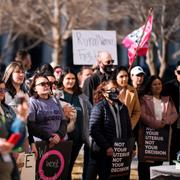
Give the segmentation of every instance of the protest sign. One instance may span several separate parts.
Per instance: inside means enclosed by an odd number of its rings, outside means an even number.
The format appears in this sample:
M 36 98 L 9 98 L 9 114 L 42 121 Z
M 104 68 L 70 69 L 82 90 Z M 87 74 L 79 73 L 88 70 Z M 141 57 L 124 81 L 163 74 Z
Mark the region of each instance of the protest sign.
M 73 61 L 75 65 L 92 65 L 96 63 L 96 59 L 99 52 L 104 51 L 106 51 L 110 53 L 115 61 L 114 64 L 117 65 L 117 51 L 116 32 L 114 31 L 105 31 L 85 30 L 74 30 L 72 31 L 73 43 Z
M 142 125 L 141 128 L 139 135 L 139 145 L 138 152 L 139 160 L 144 162 L 149 161 L 167 161 L 169 157 L 170 136 L 170 128 L 169 126 L 165 128 L 157 129 L 155 129 Z
M 19 153 L 17 160 L 17 162 L 18 168 L 20 172 L 20 176 L 22 180 L 26 179 L 27 180 L 35 180 L 35 176 L 36 162 L 35 155 L 32 153 Z
M 70 141 L 63 141 L 51 148 L 49 148 L 49 144 L 47 142 L 43 141 L 39 142 L 36 142 L 36 144 L 38 151 L 38 158 L 36 168 L 36 179 L 38 180 L 43 179 L 54 180 L 58 179 L 59 180 L 65 180 L 67 179 L 68 169 L 70 161 L 71 155 L 72 146 L 72 142 Z
M 134 145 L 134 138 L 131 138 L 126 140 L 116 139 L 114 143 L 114 150 L 112 159 L 111 176 L 112 177 L 118 177 L 126 175 L 128 175 L 130 171 L 131 158 L 131 154 L 132 148 Z

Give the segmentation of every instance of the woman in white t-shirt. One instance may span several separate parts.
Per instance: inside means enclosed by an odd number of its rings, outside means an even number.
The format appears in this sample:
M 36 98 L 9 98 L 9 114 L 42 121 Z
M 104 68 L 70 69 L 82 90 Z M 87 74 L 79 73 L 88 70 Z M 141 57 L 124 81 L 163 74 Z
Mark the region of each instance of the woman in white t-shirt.
M 178 116 L 174 105 L 173 102 L 169 96 L 162 96 L 163 83 L 161 79 L 157 76 L 151 76 L 146 86 L 145 95 L 140 99 L 141 107 L 140 128 L 139 132 L 143 129 L 141 128 L 148 127 L 154 129 L 167 128 L 176 121 L 177 117 Z M 149 173 L 150 166 L 160 165 L 164 162 L 160 161 L 150 161 L 142 162 L 139 158 L 138 168 L 139 176 L 139 180 L 150 179 L 150 171 Z M 142 145 L 142 138 L 145 136 L 140 134 L 138 143 L 139 151 L 140 152 L 144 145 Z

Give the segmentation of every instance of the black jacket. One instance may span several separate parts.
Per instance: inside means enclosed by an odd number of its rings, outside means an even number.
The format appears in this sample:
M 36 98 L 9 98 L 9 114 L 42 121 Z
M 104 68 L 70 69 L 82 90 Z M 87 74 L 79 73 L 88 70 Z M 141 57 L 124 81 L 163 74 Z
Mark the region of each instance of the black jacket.
M 104 73 L 104 74 L 99 71 L 101 70 L 96 70 L 98 71 L 91 76 L 86 79 L 83 86 L 82 90 L 84 94 L 88 97 L 89 97 L 89 101 L 90 101 L 92 105 L 93 103 L 93 98 L 94 92 L 100 83 L 109 79 L 110 77 L 110 75 Z
M 166 84 L 165 82 L 163 93 L 163 95 L 170 96 L 172 99 L 175 105 L 176 109 L 179 115 L 180 112 L 179 111 L 180 107 L 179 109 L 180 103 L 180 83 L 175 79 L 170 81 L 169 80 Z M 173 127 L 175 127 L 176 129 L 177 125 L 177 120 L 173 125 Z
M 90 121 L 90 134 L 93 139 L 97 144 L 100 148 L 105 150 L 109 148 L 109 147 L 113 147 L 113 144 L 116 137 L 116 132 L 115 121 L 112 114 L 108 103 L 106 100 L 103 100 L 94 106 L 91 112 Z M 120 111 L 120 117 L 122 133 L 122 137 L 120 138 L 124 139 L 132 137 L 132 132 L 130 120 L 127 107 L 119 102 L 119 107 L 122 106 L 122 107 Z

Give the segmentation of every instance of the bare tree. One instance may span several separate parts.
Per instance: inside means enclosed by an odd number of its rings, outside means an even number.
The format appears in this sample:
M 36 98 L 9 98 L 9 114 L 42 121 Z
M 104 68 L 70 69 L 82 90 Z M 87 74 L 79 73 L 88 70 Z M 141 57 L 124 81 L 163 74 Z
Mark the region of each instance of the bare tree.
M 178 41 L 180 33 L 180 4 L 178 0 L 170 0 L 172 1 L 164 0 L 150 0 L 152 1 L 146 0 L 128 0 L 119 2 L 115 2 L 112 0 L 110 4 L 111 8 L 111 19 L 115 19 L 115 21 L 110 21 L 110 25 L 113 29 L 118 27 L 117 32 L 122 35 L 127 34 L 140 26 L 145 23 L 146 17 L 148 13 L 149 8 L 152 7 L 154 14 L 154 19 L 152 36 L 149 48 L 146 59 L 146 63 L 148 64 L 151 75 L 157 74 L 157 69 L 155 64 L 157 64 L 157 58 L 160 64 L 159 75 L 161 78 L 164 74 L 165 70 L 167 66 L 168 56 L 168 46 L 170 42 Z M 119 36 L 120 40 L 122 40 L 122 36 Z M 120 17 L 116 16 L 121 13 Z M 123 25 L 125 21 L 126 26 Z M 124 21 L 123 17 L 124 15 Z
M 100 13 L 99 3 L 95 1 L 87 0 L 39 0 L 2 0 L 0 3 L 0 33 L 9 33 L 9 42 L 13 41 L 19 37 L 24 36 L 30 39 L 34 38 L 35 42 L 30 46 L 32 47 L 36 45 L 41 42 L 45 42 L 54 49 L 52 57 L 54 64 L 59 64 L 61 59 L 62 49 L 62 44 L 71 34 L 71 30 L 78 28 L 87 29 L 100 22 L 102 18 Z
M 167 57 L 169 42 L 177 41 L 180 33 L 180 11 L 179 13 L 180 5 L 179 0 L 170 0 L 172 1 L 164 0 L 123 0 L 119 1 L 109 0 L 37 0 L 0 0 L 0 33 L 9 33 L 9 42 L 13 41 L 19 37 L 24 36 L 30 39 L 34 38 L 35 42 L 30 46 L 32 47 L 41 42 L 45 42 L 54 49 L 53 54 L 53 60 L 54 64 L 59 64 L 61 60 L 62 48 L 64 40 L 71 36 L 72 29 L 99 29 L 99 24 L 105 24 L 105 28 L 118 31 L 117 32 L 119 42 L 130 32 L 145 23 L 149 8 L 152 7 L 154 11 L 154 16 L 153 31 L 149 50 L 147 54 L 146 63 L 148 64 L 151 74 L 157 74 L 156 63 L 158 58 L 160 65 L 159 75 L 162 77 L 167 66 L 168 55 Z

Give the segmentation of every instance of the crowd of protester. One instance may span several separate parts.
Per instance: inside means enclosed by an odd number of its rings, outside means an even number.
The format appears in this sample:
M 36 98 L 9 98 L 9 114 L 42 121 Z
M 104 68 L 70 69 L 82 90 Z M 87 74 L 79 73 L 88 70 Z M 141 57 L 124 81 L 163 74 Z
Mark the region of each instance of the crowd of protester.
M 25 50 L 18 51 L 14 60 L 6 68 L 0 80 L 0 180 L 15 179 L 20 179 L 17 167 L 16 161 L 19 152 L 34 152 L 37 159 L 38 153 L 36 146 L 36 141 L 48 141 L 50 148 L 63 141 L 71 140 L 73 142 L 67 179 L 71 180 L 72 171 L 73 167 L 81 148 L 84 144 L 84 159 L 82 180 L 95 180 L 98 176 L 100 180 L 117 179 L 110 177 L 111 171 L 111 164 L 113 153 L 113 145 L 114 139 L 119 138 L 127 139 L 135 136 L 136 142 L 130 156 L 131 160 L 142 147 L 141 140 L 143 134 L 139 135 L 144 126 L 155 129 L 172 128 L 172 138 L 170 150 L 170 164 L 176 158 L 176 154 L 180 149 L 180 144 L 176 140 L 180 135 L 180 120 L 179 111 L 180 107 L 179 103 L 180 99 L 180 61 L 178 62 L 174 73 L 176 78 L 170 82 L 164 83 L 162 79 L 156 75 L 148 78 L 142 67 L 138 66 L 132 67 L 129 73 L 127 68 L 123 66 L 116 67 L 113 65 L 114 61 L 108 52 L 100 52 L 97 57 L 96 67 L 83 66 L 79 73 L 75 73 L 71 68 L 63 68 L 59 65 L 53 68 L 50 64 L 41 65 L 31 76 L 28 71 L 31 67 L 31 55 Z M 150 166 L 161 165 L 164 161 L 159 161 L 141 162 L 139 159 L 138 166 L 139 180 L 150 179 Z M 122 180 L 126 180 L 130 179 L 130 170 L 129 173 L 121 177 Z M 16 138 L 12 139 L 16 134 Z

